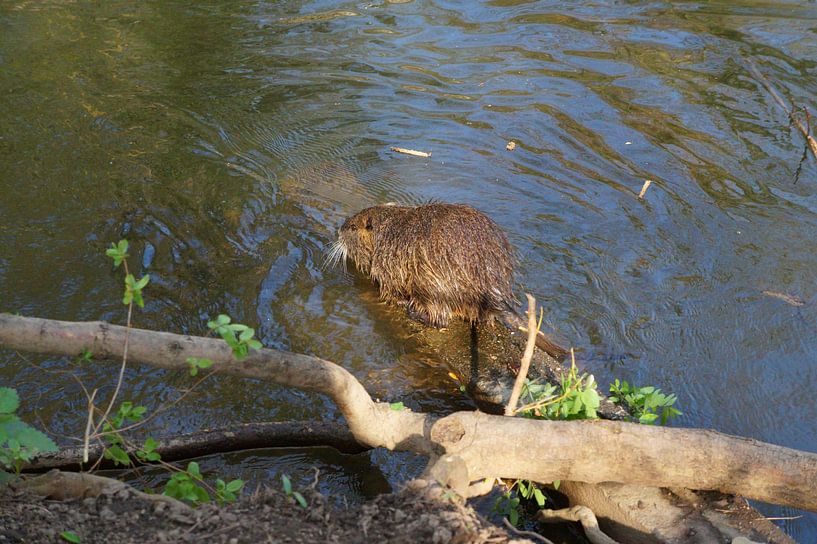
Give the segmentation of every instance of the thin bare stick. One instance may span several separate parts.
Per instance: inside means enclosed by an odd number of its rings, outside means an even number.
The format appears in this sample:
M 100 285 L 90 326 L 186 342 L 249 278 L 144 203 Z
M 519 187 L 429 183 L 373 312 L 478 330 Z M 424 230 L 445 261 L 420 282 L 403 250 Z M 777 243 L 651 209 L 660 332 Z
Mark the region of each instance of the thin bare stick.
M 89 445 L 91 432 L 91 428 L 93 424 L 94 400 L 98 389 L 95 388 L 88 400 L 88 417 L 84 434 L 83 451 L 83 464 L 87 464 L 89 457 Z
M 535 298 L 531 295 L 526 293 L 526 297 L 528 301 L 528 336 L 525 350 L 521 362 L 520 369 L 515 381 L 510 398 L 504 412 L 505 416 L 512 416 L 518 403 L 523 385 L 527 375 L 532 357 L 535 349 L 535 342 L 538 331 L 536 316 L 536 303 Z
M 650 186 L 652 184 L 652 180 L 645 180 L 645 181 L 638 196 L 639 199 L 643 199 L 644 196 L 647 190 Z
M 98 424 L 92 429 L 95 435 L 105 422 L 113 407 L 124 380 L 124 373 L 127 365 L 127 361 L 131 326 L 132 326 L 132 315 L 133 303 L 132 299 L 128 306 L 128 310 L 126 326 L 126 331 L 124 343 L 122 362 L 119 373 L 116 386 L 114 392 L 104 413 Z M 124 258 L 122 262 L 126 276 L 126 278 L 129 274 L 127 262 Z
M 426 158 L 431 156 L 432 152 L 426 152 L 403 148 L 392 146 L 389 150 L 399 153 L 414 156 Z
M 817 158 L 817 140 L 811 135 L 810 130 L 795 114 L 794 110 L 788 106 L 769 81 L 759 70 L 753 61 L 747 59 L 747 65 L 752 75 L 770 94 L 777 103 L 787 114 L 790 120 L 802 134 L 805 138 L 816 160 Z

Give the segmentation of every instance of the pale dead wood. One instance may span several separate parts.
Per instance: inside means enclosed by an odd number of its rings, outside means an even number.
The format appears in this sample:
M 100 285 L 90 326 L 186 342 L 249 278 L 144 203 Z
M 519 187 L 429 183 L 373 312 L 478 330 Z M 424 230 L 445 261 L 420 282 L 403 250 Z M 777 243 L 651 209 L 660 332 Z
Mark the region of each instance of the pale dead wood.
M 618 544 L 617 542 L 602 532 L 599 526 L 595 515 L 590 508 L 580 505 L 558 510 L 552 510 L 548 509 L 540 510 L 537 514 L 537 519 L 547 523 L 551 523 L 565 521 L 577 521 L 581 523 L 586 535 L 592 544 Z
M 374 403 L 363 386 L 347 371 L 334 363 L 311 356 L 267 349 L 256 351 L 240 361 L 235 359 L 228 345 L 220 339 L 186 336 L 162 332 L 133 329 L 101 322 L 86 322 L 76 323 L 0 314 L 0 346 L 23 351 L 74 356 L 88 349 L 96 360 L 121 359 L 126 334 L 130 334 L 129 345 L 129 361 L 171 370 L 187 371 L 186 358 L 191 357 L 212 359 L 214 371 L 241 377 L 267 380 L 304 390 L 320 392 L 330 397 L 346 417 L 351 431 L 362 445 L 395 449 L 399 443 L 413 451 L 424 452 L 429 443 L 422 439 L 425 416 L 408 411 L 393 411 L 387 403 Z
M 770 290 L 764 290 L 762 294 L 772 297 L 777 298 L 785 302 L 790 305 L 798 307 L 806 304 L 801 298 L 797 296 Z
M 638 197 L 639 199 L 643 199 L 643 198 L 646 193 L 646 192 L 652 183 L 652 181 L 650 180 L 645 180 L 645 181 L 639 193 Z
M 89 459 L 89 449 L 91 429 L 93 422 L 94 402 L 98 389 L 95 388 L 88 400 L 88 412 L 83 441 L 83 448 L 82 455 L 83 463 L 87 464 Z
M 409 149 L 393 146 L 389 150 L 399 153 L 413 156 L 426 158 L 431 156 L 433 154 L 430 152 L 426 152 Z
M 528 302 L 528 336 L 525 350 L 522 357 L 519 371 L 516 378 L 510 397 L 504 412 L 505 417 L 514 415 L 521 393 L 522 388 L 527 377 L 531 361 L 535 348 L 535 340 L 539 330 L 536 320 L 536 303 L 535 298 L 531 295 L 526 293 L 526 297 Z
M 219 340 L 132 329 L 130 343 L 130 360 L 168 369 L 187 371 L 186 358 L 190 356 L 211 358 L 220 373 L 265 380 L 329 395 L 342 411 L 356 440 L 363 445 L 413 452 L 434 457 L 440 455 L 465 468 L 449 471 L 455 487 L 467 490 L 470 482 L 496 477 L 547 482 L 558 480 L 590 483 L 613 482 L 660 487 L 683 487 L 702 490 L 717 490 L 761 501 L 817 512 L 817 455 L 706 430 L 657 427 L 614 421 L 553 421 L 495 416 L 477 412 L 458 412 L 442 418 L 391 409 L 387 403 L 374 403 L 359 382 L 343 368 L 319 358 L 267 349 L 260 350 L 241 361 L 235 361 L 227 344 Z M 99 322 L 73 323 L 0 314 L 0 345 L 5 348 L 73 356 L 88 348 L 97 359 L 115 359 L 122 355 L 125 328 Z
M 104 493 L 114 493 L 125 490 L 139 498 L 155 502 L 164 502 L 176 508 L 187 511 L 193 511 L 189 506 L 178 500 L 168 496 L 157 494 L 149 494 L 139 491 L 125 483 L 109 478 L 86 473 L 63 472 L 55 469 L 36 477 L 28 478 L 12 484 L 15 489 L 23 490 L 55 500 L 82 499 L 90 497 L 96 497 Z

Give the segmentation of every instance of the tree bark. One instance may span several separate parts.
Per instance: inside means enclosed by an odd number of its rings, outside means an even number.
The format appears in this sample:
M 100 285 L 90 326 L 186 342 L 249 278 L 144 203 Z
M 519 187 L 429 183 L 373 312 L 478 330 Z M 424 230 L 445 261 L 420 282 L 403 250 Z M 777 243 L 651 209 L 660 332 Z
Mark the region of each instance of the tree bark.
M 190 356 L 211 358 L 221 373 L 267 380 L 329 395 L 343 412 L 356 439 L 362 445 L 414 452 L 465 470 L 446 470 L 452 484 L 461 489 L 478 480 L 491 477 L 528 479 L 541 482 L 568 480 L 590 483 L 609 482 L 720 491 L 770 503 L 817 511 L 817 455 L 706 430 L 656 427 L 613 421 L 546 421 L 459 412 L 440 419 L 406 410 L 394 411 L 387 404 L 373 402 L 361 384 L 343 368 L 319 358 L 266 349 L 260 350 L 237 362 L 224 341 L 133 329 L 130 338 L 131 361 L 171 369 L 187 369 L 185 359 Z M 74 356 L 88 348 L 97 359 L 121 359 L 125 328 L 100 322 L 72 323 L 0 314 L 0 346 L 26 351 Z
M 262 448 L 287 447 L 310 447 L 327 446 L 347 454 L 355 454 L 371 449 L 360 445 L 346 427 L 334 422 L 266 422 L 260 423 L 237 424 L 226 428 L 207 429 L 184 435 L 158 439 L 159 445 L 156 449 L 165 463 L 220 453 Z M 58 452 L 42 454 L 22 468 L 24 472 L 43 472 L 51 469 L 80 470 L 96 465 L 104 450 L 99 444 L 89 447 L 89 460 L 87 464 L 82 464 L 83 446 L 61 448 Z M 102 459 L 96 467 L 100 469 L 116 468 L 113 461 Z M 142 464 L 140 460 L 132 456 L 133 464 Z

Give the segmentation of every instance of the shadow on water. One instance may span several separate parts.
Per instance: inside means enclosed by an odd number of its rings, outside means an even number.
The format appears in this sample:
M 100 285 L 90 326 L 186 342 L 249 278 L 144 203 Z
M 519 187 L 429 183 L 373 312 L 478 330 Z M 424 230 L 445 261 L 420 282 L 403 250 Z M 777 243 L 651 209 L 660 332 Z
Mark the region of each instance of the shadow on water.
M 616 377 L 676 392 L 685 415 L 682 422 L 817 452 L 817 378 L 816 255 L 817 169 L 810 158 L 794 184 L 803 142 L 765 90 L 750 76 L 745 62 L 752 59 L 794 105 L 816 109 L 817 7 L 813 2 L 546 3 L 512 0 L 462 4 L 437 1 L 400 3 L 220 2 L 88 3 L 14 1 L 0 5 L 0 167 L 0 298 L 2 310 L 62 319 L 125 321 L 118 295 L 120 279 L 103 257 L 105 246 L 122 236 L 131 240 L 133 273 L 152 275 L 145 309 L 136 316 L 136 326 L 203 335 L 206 321 L 223 311 L 255 328 L 266 345 L 315 354 L 339 363 L 363 380 L 373 395 L 438 413 L 474 406 L 447 373 L 462 375 L 443 353 L 473 361 L 468 327 L 440 339 L 418 330 L 397 310 L 379 305 L 375 290 L 361 277 L 322 267 L 325 248 L 345 215 L 377 202 L 460 201 L 481 208 L 505 228 L 519 255 L 518 282 L 545 306 L 550 325 L 589 355 L 586 366 L 602 384 Z M 237 420 L 339 418 L 335 407 L 321 396 L 219 377 L 205 383 L 177 407 L 154 420 L 154 429 L 174 433 Z M 85 402 L 77 385 L 50 371 L 66 368 L 66 361 L 37 358 L 39 369 L 6 352 L 0 358 L 0 379 L 18 388 L 46 425 L 60 436 L 77 436 Z M 127 374 L 127 397 L 153 405 L 173 398 L 189 384 L 186 376 L 133 367 Z M 336 484 L 354 496 L 374 464 L 390 484 L 413 473 L 381 452 L 372 454 Z M 250 476 L 265 473 L 268 453 L 214 460 L 212 467 Z M 111 393 L 113 366 L 77 369 L 85 385 Z M 817 539 L 817 517 L 807 515 L 780 523 L 803 542 Z M 428 159 L 395 155 L 392 144 L 432 152 Z M 301 462 L 348 468 L 347 462 L 293 454 Z M 642 201 L 634 197 L 646 178 L 655 181 Z M 787 516 L 785 509 L 763 507 L 770 516 Z

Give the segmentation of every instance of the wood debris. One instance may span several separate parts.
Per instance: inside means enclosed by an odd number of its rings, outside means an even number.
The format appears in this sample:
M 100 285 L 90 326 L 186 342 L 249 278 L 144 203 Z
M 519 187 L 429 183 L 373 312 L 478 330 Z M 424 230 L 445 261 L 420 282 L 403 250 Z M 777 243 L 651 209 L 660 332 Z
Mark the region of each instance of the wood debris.
M 650 180 L 645 180 L 645 181 L 638 196 L 639 199 L 643 199 L 644 196 L 647 190 L 652 183 L 652 181 Z
M 805 302 L 801 298 L 797 296 L 775 291 L 765 290 L 761 292 L 767 296 L 777 298 L 793 306 L 799 307 L 800 306 L 804 306 Z
M 389 150 L 399 153 L 420 157 L 430 157 L 432 153 L 430 152 L 417 151 L 415 150 L 398 147 L 392 146 Z

